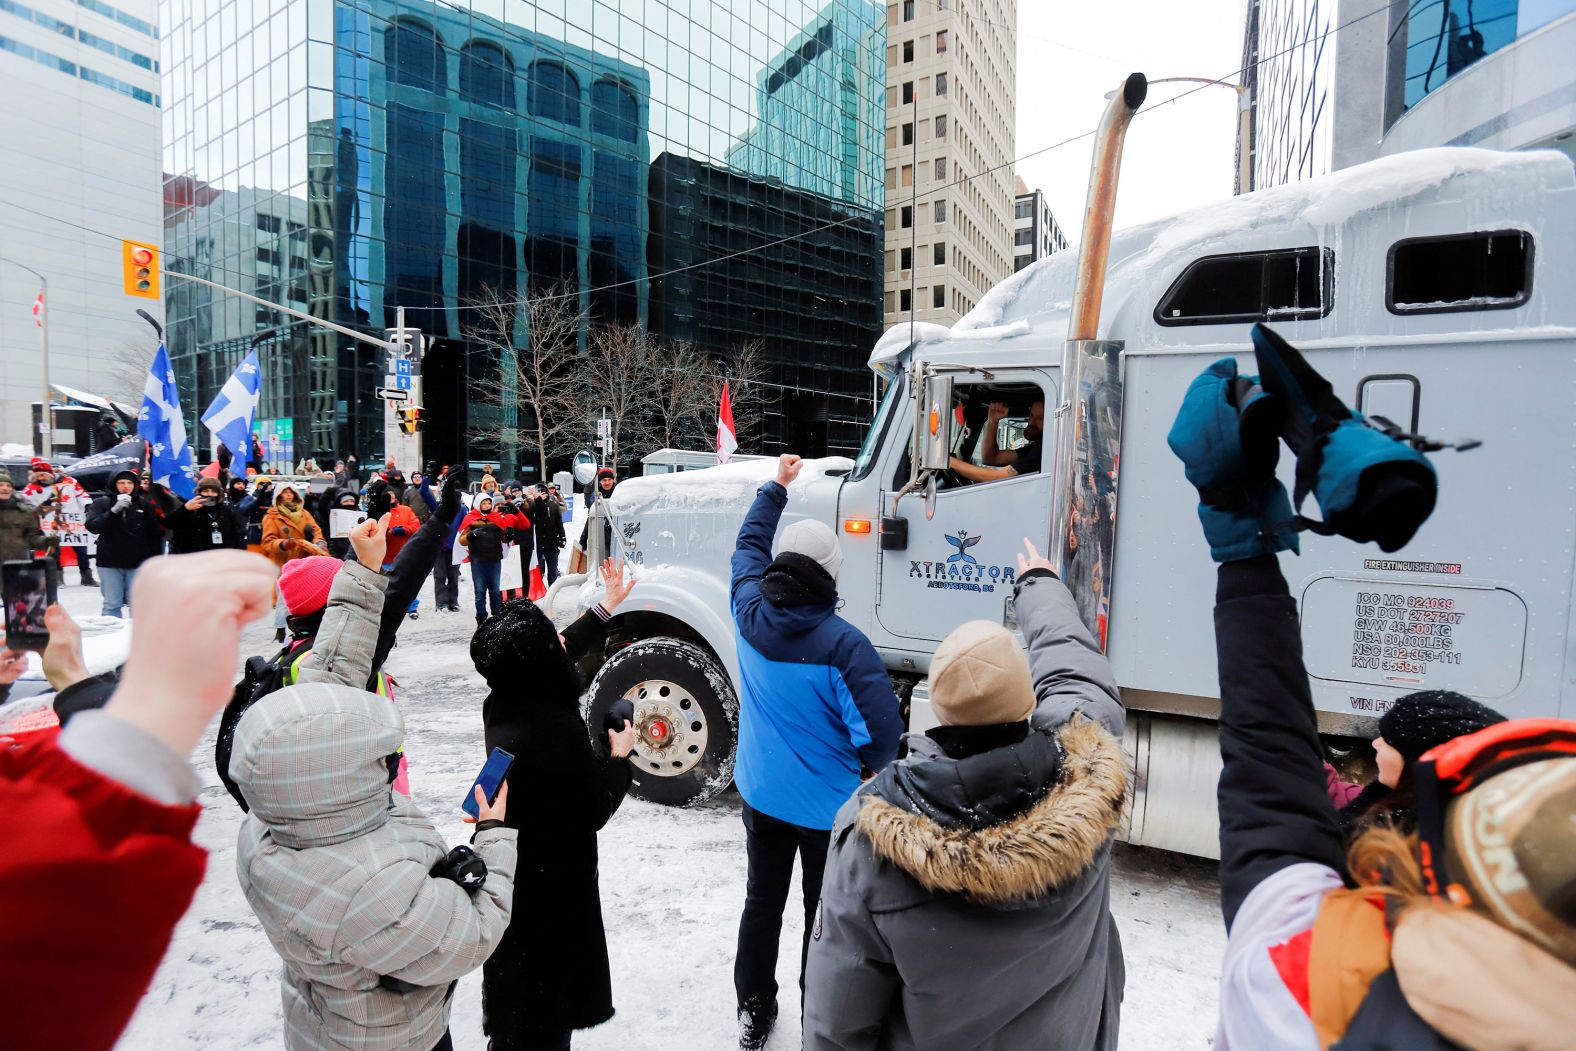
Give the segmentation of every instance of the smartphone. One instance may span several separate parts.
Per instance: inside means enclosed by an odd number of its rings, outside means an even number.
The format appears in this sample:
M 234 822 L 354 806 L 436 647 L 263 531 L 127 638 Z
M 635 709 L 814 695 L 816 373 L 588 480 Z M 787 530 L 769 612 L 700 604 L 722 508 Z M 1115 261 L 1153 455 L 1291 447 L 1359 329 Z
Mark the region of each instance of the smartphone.
M 45 611 L 56 599 L 56 583 L 53 563 L 46 559 L 6 561 L 0 568 L 0 592 L 5 606 L 5 645 L 12 650 L 27 649 L 41 651 L 47 646 L 49 634 L 45 621 Z
M 474 790 L 477 785 L 481 786 L 489 804 L 493 802 L 514 761 L 514 756 L 509 752 L 500 748 L 494 748 L 470 789 L 468 789 L 462 802 L 462 811 L 474 818 L 479 816 L 478 806 L 474 797 Z

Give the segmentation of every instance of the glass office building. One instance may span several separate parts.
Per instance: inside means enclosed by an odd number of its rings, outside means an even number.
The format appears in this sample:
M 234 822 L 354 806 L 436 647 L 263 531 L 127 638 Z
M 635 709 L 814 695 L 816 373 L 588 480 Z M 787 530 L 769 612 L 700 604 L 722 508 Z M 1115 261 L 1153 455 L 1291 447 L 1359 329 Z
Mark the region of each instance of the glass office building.
M 742 341 L 759 340 L 769 363 L 765 452 L 793 443 L 810 452 L 853 450 L 870 405 L 866 357 L 880 330 L 884 8 L 871 0 L 744 0 L 726 5 L 706 0 L 162 0 L 166 196 L 165 265 L 373 335 L 394 324 L 397 308 L 434 341 L 423 363 L 428 454 L 441 460 L 510 461 L 510 450 L 472 448 L 467 435 L 485 409 L 471 395 L 496 365 L 467 335 L 475 316 L 466 308 L 488 289 L 519 297 L 568 291 L 591 319 L 641 324 L 656 335 L 692 340 L 723 369 Z M 191 422 L 254 342 L 266 376 L 259 416 L 292 437 L 294 458 L 382 451 L 384 352 L 233 296 L 180 280 L 166 281 L 168 340 Z M 714 261 L 745 247 L 749 258 Z

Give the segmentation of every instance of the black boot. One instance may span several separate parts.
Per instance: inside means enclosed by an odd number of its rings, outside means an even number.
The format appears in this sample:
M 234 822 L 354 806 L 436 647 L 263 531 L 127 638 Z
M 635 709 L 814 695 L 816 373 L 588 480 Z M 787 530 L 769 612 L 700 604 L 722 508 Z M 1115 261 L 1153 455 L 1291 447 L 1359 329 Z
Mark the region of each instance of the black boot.
M 740 1037 L 739 1042 L 740 1051 L 763 1051 L 778 1016 L 778 1007 L 773 999 L 770 1003 L 750 1002 L 740 1006 L 738 1016 Z
M 276 629 L 276 633 L 275 640 L 277 643 L 281 643 L 285 642 L 286 636 L 286 629 L 282 627 Z

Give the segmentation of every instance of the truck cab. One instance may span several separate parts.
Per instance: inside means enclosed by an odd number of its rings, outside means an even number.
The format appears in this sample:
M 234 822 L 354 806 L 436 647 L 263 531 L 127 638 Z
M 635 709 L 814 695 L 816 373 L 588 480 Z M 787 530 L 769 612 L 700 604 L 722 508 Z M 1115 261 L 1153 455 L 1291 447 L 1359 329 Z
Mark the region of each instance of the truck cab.
M 866 633 L 881 653 L 915 730 L 928 725 L 924 679 L 936 644 L 962 622 L 981 618 L 1015 626 L 1011 601 L 1019 551 L 1065 536 L 1052 554 L 1111 661 L 1130 713 L 1126 744 L 1138 772 L 1126 835 L 1132 841 L 1204 855 L 1215 853 L 1218 695 L 1212 622 L 1214 575 L 1195 517 L 1197 498 L 1164 440 L 1188 382 L 1208 363 L 1230 354 L 1251 374 L 1250 325 L 1265 322 L 1298 347 L 1353 408 L 1409 433 L 1481 439 L 1478 451 L 1433 455 L 1441 490 L 1433 517 L 1395 554 L 1305 533 L 1302 556 L 1281 559 L 1302 611 L 1304 646 L 1322 733 L 1358 753 L 1393 700 L 1416 689 L 1456 689 L 1514 716 L 1576 716 L 1576 653 L 1568 647 L 1576 534 L 1576 422 L 1569 409 L 1576 378 L 1576 176 L 1563 154 L 1444 149 L 1403 154 L 1291 186 L 1255 192 L 1115 234 L 1099 326 L 1114 349 L 1109 376 L 1080 375 L 1068 391 L 1060 374 L 1077 258 L 1054 254 L 1006 280 L 951 329 L 921 324 L 889 330 L 870 355 L 886 389 L 858 456 L 811 461 L 791 491 L 783 522 L 811 516 L 835 528 L 844 544 L 840 614 Z M 637 701 L 637 793 L 674 804 L 708 798 L 728 785 L 737 716 L 735 647 L 728 597 L 732 541 L 756 490 L 776 469 L 770 459 L 622 483 L 609 503 L 616 541 L 641 581 L 617 619 L 586 703 L 598 714 L 621 696 Z M 1025 470 L 970 471 L 1020 442 Z M 1032 449 L 1036 403 L 1044 417 L 1043 451 Z M 1291 491 L 1292 458 L 1283 455 L 1279 471 Z

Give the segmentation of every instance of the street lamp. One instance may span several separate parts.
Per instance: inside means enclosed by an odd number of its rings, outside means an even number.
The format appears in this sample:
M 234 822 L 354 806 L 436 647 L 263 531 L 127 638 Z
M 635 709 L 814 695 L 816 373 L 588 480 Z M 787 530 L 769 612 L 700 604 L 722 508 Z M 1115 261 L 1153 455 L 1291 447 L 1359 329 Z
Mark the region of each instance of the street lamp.
M 42 398 L 40 428 L 40 455 L 47 460 L 51 458 L 52 448 L 52 422 L 49 368 L 48 331 L 51 307 L 47 294 L 47 277 L 31 267 L 12 258 L 0 257 L 0 262 L 8 262 L 25 270 L 37 278 L 40 283 L 40 296 L 44 304 L 38 318 L 41 335 Z
M 1177 76 L 1148 81 L 1150 85 L 1179 82 L 1228 87 L 1238 93 L 1238 166 L 1237 181 L 1239 193 L 1251 192 L 1254 187 L 1253 183 L 1252 152 L 1250 148 L 1252 134 L 1251 117 L 1253 104 L 1250 90 L 1247 85 L 1211 78 Z M 1112 93 L 1107 93 L 1106 98 L 1110 98 Z

